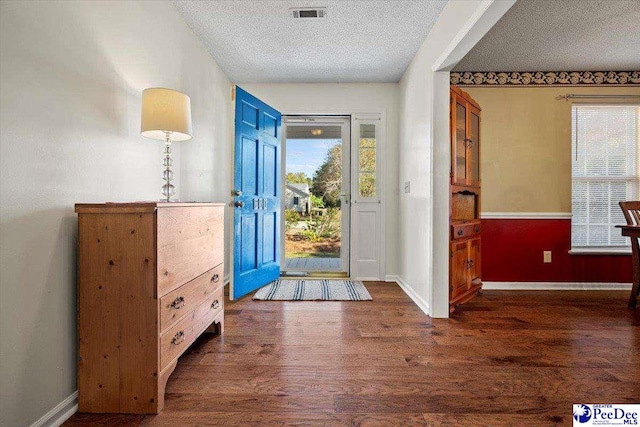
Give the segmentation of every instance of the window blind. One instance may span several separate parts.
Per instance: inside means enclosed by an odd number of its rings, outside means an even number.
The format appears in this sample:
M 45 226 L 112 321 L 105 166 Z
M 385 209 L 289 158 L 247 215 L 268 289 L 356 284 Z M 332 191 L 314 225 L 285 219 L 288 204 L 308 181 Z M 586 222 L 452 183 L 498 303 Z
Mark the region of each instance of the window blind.
M 618 202 L 626 200 L 639 200 L 638 159 L 640 105 L 585 105 L 575 104 L 572 108 L 572 248 L 609 248 L 629 246 L 628 238 L 621 236 L 620 230 L 614 227 L 626 223 Z

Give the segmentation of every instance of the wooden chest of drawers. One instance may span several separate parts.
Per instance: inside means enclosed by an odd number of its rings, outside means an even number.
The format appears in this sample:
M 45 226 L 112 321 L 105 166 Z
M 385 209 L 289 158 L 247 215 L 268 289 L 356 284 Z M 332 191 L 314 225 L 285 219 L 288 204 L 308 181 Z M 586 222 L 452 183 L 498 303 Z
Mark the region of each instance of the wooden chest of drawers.
M 204 331 L 222 333 L 224 322 L 223 272 L 224 248 L 224 204 L 194 203 L 116 203 L 94 205 L 80 204 L 75 207 L 79 215 L 78 280 L 78 331 L 79 335 L 78 398 L 80 412 L 109 413 L 159 413 L 163 407 L 166 382 L 176 366 L 178 358 Z

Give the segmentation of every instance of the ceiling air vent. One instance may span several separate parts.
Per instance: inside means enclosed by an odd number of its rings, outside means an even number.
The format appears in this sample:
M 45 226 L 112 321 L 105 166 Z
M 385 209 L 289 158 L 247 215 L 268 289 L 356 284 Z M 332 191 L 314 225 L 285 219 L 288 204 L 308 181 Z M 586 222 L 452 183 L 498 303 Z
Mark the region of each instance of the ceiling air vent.
M 290 10 L 293 18 L 323 18 L 327 15 L 326 7 L 317 7 L 315 8 L 291 8 Z

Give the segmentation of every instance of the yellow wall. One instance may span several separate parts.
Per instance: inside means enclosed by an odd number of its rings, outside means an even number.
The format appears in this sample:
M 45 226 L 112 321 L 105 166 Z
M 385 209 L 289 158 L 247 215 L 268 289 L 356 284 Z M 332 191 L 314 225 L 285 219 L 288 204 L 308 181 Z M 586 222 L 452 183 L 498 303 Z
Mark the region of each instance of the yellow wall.
M 554 99 L 559 95 L 570 93 L 581 94 L 629 94 L 640 95 L 640 88 L 616 87 L 463 87 L 482 107 L 481 141 L 482 212 L 571 212 L 571 102 Z M 615 100 L 604 100 L 611 102 L 620 102 Z

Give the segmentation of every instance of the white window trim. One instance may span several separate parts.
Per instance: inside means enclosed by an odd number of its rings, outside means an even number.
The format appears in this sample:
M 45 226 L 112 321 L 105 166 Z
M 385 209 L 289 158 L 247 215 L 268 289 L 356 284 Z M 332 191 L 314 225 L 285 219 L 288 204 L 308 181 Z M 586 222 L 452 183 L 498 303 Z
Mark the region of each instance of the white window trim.
M 568 254 L 573 255 L 629 255 L 632 253 L 630 247 L 572 247 Z

